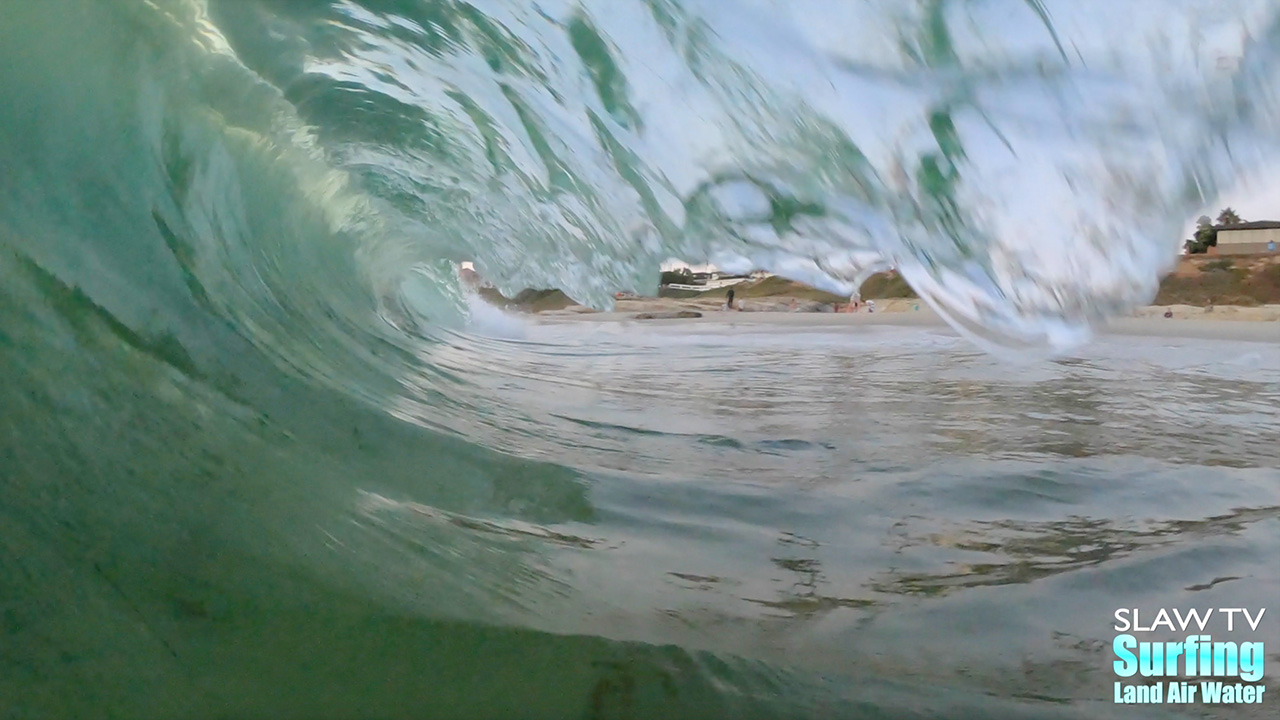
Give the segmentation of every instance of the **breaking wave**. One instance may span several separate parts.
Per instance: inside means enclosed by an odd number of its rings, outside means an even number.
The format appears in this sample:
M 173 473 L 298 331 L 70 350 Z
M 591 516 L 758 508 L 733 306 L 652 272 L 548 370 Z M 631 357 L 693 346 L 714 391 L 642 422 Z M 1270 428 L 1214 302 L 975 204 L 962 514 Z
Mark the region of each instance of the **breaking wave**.
M 618 291 L 651 291 L 659 262 L 675 257 L 738 269 L 763 268 L 843 294 L 879 268 L 897 267 L 928 302 L 974 339 L 995 345 L 1064 347 L 1080 340 L 1090 323 L 1147 301 L 1176 254 L 1188 214 L 1275 155 L 1275 8 L 1268 2 L 1121 3 L 1104 8 L 1038 0 L 821 3 L 627 1 L 603 3 L 330 2 L 160 2 L 82 5 L 68 17 L 32 6 L 8 8 L 5 129 L 7 245 L 63 281 L 83 289 L 128 325 L 166 322 L 179 305 L 199 305 L 290 364 L 328 375 L 315 345 L 340 345 L 343 360 L 367 366 L 372 347 L 453 322 L 468 312 L 453 269 L 467 259 L 502 288 L 560 287 L 585 304 L 607 306 Z
M 0 3 L 0 426 L 0 524 L 12 552 L 0 556 L 0 621 L 30 629 L 31 649 L 104 607 L 100 628 L 128 628 L 140 616 L 157 638 L 173 616 L 238 617 L 209 587 L 267 614 L 303 648 L 307 590 L 289 573 L 300 564 L 347 596 L 503 623 L 530 612 L 550 631 L 584 631 L 547 609 L 558 591 L 535 562 L 492 563 L 491 540 L 517 559 L 529 539 L 575 546 L 594 540 L 550 534 L 538 524 L 590 517 L 577 470 L 556 458 L 554 439 L 524 437 L 522 408 L 505 405 L 503 372 L 538 374 L 521 325 L 468 297 L 456 270 L 466 260 L 504 292 L 556 286 L 583 303 L 606 308 L 618 291 L 652 292 L 661 262 L 673 257 L 735 270 L 766 269 L 837 293 L 849 293 L 873 272 L 893 266 L 958 330 L 989 349 L 1061 350 L 1085 339 L 1092 324 L 1149 300 L 1176 256 L 1188 216 L 1280 156 L 1280 10 L 1265 0 L 1167 0 L 1162 2 L 714 0 L 345 0 L 309 3 L 280 0 L 65 0 Z M 462 645 L 480 642 L 469 624 L 452 636 Z M 783 681 L 739 668 L 765 689 Z M 688 660 L 660 652 L 649 660 L 675 667 Z M 264 598 L 303 597 L 296 609 Z

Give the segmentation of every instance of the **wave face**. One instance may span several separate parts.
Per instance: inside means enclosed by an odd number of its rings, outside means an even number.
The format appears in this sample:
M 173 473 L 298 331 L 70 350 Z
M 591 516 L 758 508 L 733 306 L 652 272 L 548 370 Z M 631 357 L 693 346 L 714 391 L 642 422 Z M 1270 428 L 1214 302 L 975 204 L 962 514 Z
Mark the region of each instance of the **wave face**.
M 1177 251 L 1189 212 L 1274 156 L 1274 6 L 1268 2 L 1131 3 L 1103 9 L 1034 0 L 847 3 L 835 11 L 822 2 L 397 3 L 165 2 L 91 10 L 123 33 L 64 46 L 92 26 L 11 9 L 15 82 L 30 102 L 8 109 L 9 182 L 32 199 L 8 211 L 15 234 L 31 236 L 117 231 L 132 243 L 77 271 L 25 251 L 72 284 L 102 283 L 153 256 L 147 294 L 198 300 L 274 348 L 291 336 L 310 347 L 318 334 L 367 349 L 370 304 L 399 331 L 457 316 L 462 304 L 451 267 L 466 259 L 503 288 L 562 287 L 581 302 L 604 307 L 617 291 L 651 291 L 659 263 L 671 257 L 769 269 L 843 294 L 874 270 L 896 265 L 927 301 L 975 339 L 1006 346 L 1064 346 L 1079 340 L 1089 323 L 1148 300 Z M 65 207 L 72 198 L 112 196 L 122 208 Z M 58 58 L 31 43 L 64 40 Z M 44 240 L 43 255 L 65 254 Z
M 1158 2 L 714 0 L 486 1 L 62 0 L 0 3 L 0 471 L 0 696 L 29 698 L 33 715 L 200 716 L 200 697 L 225 716 L 287 716 L 287 689 L 309 685 L 310 710 L 412 716 L 416 691 L 470 716 L 579 714 L 578 698 L 606 717 L 614 706 L 657 709 L 675 692 L 694 716 L 898 715 L 917 693 L 870 680 L 855 697 L 753 660 L 752 643 L 701 638 L 684 649 L 634 639 L 689 640 L 680 629 L 629 626 L 572 592 L 572 565 L 553 568 L 533 547 L 574 551 L 604 542 L 550 528 L 632 522 L 626 499 L 641 496 L 624 453 L 636 443 L 622 406 L 585 424 L 513 402 L 512 386 L 535 379 L 542 397 L 569 404 L 599 390 L 587 375 L 611 358 L 584 341 L 477 337 L 477 322 L 514 336 L 524 327 L 471 303 L 455 272 L 464 260 L 505 291 L 552 286 L 601 308 L 619 291 L 651 291 L 660 262 L 675 257 L 737 269 L 762 268 L 836 292 L 849 292 L 871 273 L 892 265 L 960 331 L 989 348 L 1061 350 L 1085 338 L 1090 324 L 1148 300 L 1179 247 L 1188 207 L 1201 206 L 1277 157 L 1280 26 L 1275 2 L 1184 0 Z M 708 454 L 758 447 L 764 473 L 774 458 L 822 450 L 804 440 L 757 446 L 701 435 L 684 457 L 686 473 L 714 473 Z M 519 673 L 535 688 L 507 707 L 454 660 L 463 655 L 496 683 Z M 586 368 L 580 377 L 545 383 L 556 367 Z M 369 691 L 326 697 L 325 681 Z M 432 687 L 399 672 L 429 667 Z

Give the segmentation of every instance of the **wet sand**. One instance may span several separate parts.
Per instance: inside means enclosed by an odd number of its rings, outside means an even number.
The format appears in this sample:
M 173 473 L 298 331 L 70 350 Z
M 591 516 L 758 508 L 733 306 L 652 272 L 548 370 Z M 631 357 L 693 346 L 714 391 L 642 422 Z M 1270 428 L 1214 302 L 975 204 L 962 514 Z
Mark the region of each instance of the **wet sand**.
M 923 305 L 915 311 L 916 301 L 892 301 L 884 303 L 890 308 L 873 313 L 795 312 L 741 312 L 671 303 L 633 301 L 619 304 L 627 309 L 613 312 L 564 311 L 538 314 L 539 323 L 579 322 L 614 322 L 650 325 L 713 325 L 719 327 L 773 327 L 781 329 L 796 330 L 865 326 L 933 327 L 948 333 L 954 332 L 934 311 Z M 1163 317 L 1166 308 L 1155 307 L 1139 309 L 1132 317 L 1118 318 L 1097 330 L 1107 335 L 1212 339 L 1280 343 L 1280 321 L 1263 319 L 1272 314 L 1280 318 L 1280 308 L 1268 306 L 1261 308 L 1216 308 L 1210 313 L 1201 308 L 1191 308 L 1192 312 L 1177 308 L 1172 319 Z M 637 319 L 636 315 L 648 312 L 666 312 L 690 309 L 701 312 L 701 317 L 672 319 Z

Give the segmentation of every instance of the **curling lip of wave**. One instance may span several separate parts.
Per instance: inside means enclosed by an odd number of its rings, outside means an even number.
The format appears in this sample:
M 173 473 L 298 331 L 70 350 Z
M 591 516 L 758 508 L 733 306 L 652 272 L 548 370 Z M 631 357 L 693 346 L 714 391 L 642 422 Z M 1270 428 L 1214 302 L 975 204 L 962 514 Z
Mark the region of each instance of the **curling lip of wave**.
M 470 315 L 493 327 L 459 285 L 456 264 L 468 258 L 503 290 L 554 286 L 591 305 L 608 306 L 617 290 L 650 290 L 660 261 L 673 257 L 709 260 L 730 270 L 760 267 L 834 291 L 849 292 L 872 271 L 895 265 L 927 302 L 970 338 L 993 349 L 1061 349 L 1087 338 L 1089 323 L 1148 300 L 1173 255 L 1187 206 L 1208 200 L 1246 168 L 1274 155 L 1274 6 L 1246 0 L 1096 8 L 1043 0 L 843 4 L 644 0 L 487 5 L 396 2 L 301 4 L 228 0 L 162 0 L 98 12 L 154 41 L 112 54 L 113 35 L 85 39 L 85 111 L 28 128 L 34 146 L 102 136 L 93 159 L 115 195 L 152 205 L 135 213 L 93 213 L 136 244 L 110 254 L 91 247 L 79 267 L 62 259 L 87 252 L 76 233 L 47 231 L 66 222 L 49 200 L 18 205 L 19 250 L 133 326 L 156 322 L 186 345 L 191 324 L 163 315 L 186 303 L 212 311 L 284 365 L 374 399 L 393 393 L 404 365 L 418 365 L 421 339 Z M 156 297 L 129 285 L 131 262 L 168 255 L 178 274 L 151 263 Z M 36 178 L 15 161 L 11 181 L 43 189 L 86 173 L 70 166 Z M 58 64 L 26 61 L 31 77 L 49 79 Z M 72 184 L 49 197 L 91 197 L 94 188 Z M 1238 58 L 1237 70 L 1221 70 L 1221 57 Z
M 710 260 L 729 269 L 760 267 L 837 292 L 848 292 L 871 272 L 892 264 L 958 329 L 987 347 L 1064 349 L 1088 337 L 1088 324 L 1151 299 L 1159 275 L 1173 260 L 1187 209 L 1208 201 L 1240 173 L 1274 152 L 1269 82 L 1275 10 L 1264 3 L 1181 0 L 1179 14 L 1154 4 L 1088 9 L 1066 2 L 1010 0 L 980 4 L 868 2 L 817 12 L 818 5 L 655 1 L 488 5 L 337 2 L 308 8 L 212 0 L 198 22 L 200 36 L 274 87 L 320 156 L 351 178 L 369 212 L 343 221 L 360 238 L 360 269 L 403 328 L 468 311 L 449 264 L 467 258 L 505 290 L 554 286 L 593 306 L 607 306 L 617 290 L 648 290 L 656 265 L 670 256 Z M 1223 71 L 1223 57 L 1239 59 L 1239 71 Z

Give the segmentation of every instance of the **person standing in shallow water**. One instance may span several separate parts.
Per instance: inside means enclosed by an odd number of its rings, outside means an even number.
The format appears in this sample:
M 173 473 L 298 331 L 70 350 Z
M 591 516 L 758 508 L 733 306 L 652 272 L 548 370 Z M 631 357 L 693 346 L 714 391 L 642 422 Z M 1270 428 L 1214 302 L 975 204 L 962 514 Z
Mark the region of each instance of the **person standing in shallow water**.
M 735 294 L 734 289 L 730 287 L 727 293 L 727 297 L 725 307 L 726 310 L 734 310 L 734 302 Z

